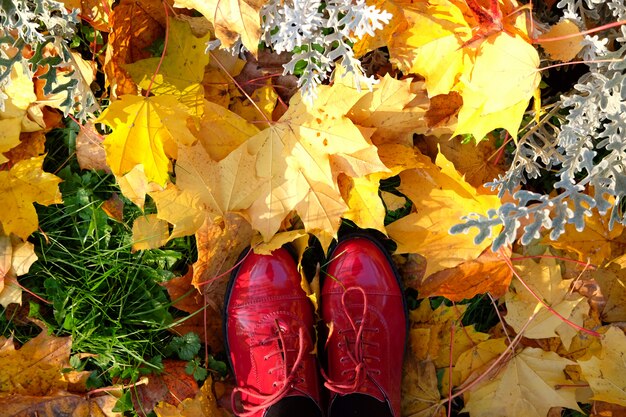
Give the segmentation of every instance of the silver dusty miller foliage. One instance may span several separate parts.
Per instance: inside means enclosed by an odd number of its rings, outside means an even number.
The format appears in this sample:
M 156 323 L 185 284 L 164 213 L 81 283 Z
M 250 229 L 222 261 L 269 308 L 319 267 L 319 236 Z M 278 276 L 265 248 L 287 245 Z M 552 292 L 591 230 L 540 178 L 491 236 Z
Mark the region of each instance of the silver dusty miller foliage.
M 263 41 L 277 52 L 294 52 L 290 61 L 284 65 L 285 74 L 299 74 L 299 86 L 303 95 L 310 98 L 315 97 L 316 87 L 327 79 L 336 64 L 344 67 L 347 73 L 353 74 L 355 83 L 358 89 L 363 84 L 370 87 L 376 82 L 373 77 L 367 77 L 359 61 L 354 55 L 351 43 L 368 34 L 374 36 L 376 30 L 380 29 L 393 17 L 388 12 L 379 10 L 372 6 L 368 6 L 364 0 L 271 0 L 261 11 L 263 26 Z
M 573 224 L 579 232 L 585 228 L 585 217 L 591 216 L 593 207 L 605 215 L 610 209 L 610 228 L 616 223 L 626 224 L 626 113 L 626 63 L 624 59 L 626 52 L 626 28 L 622 26 L 611 30 L 601 38 L 597 36 L 585 36 L 585 47 L 580 56 L 587 60 L 612 61 L 588 63 L 589 71 L 579 79 L 571 92 L 561 98 L 539 124 L 532 128 L 521 138 L 508 171 L 487 185 L 498 191 L 500 196 L 508 192 L 514 195 L 516 203 L 506 203 L 496 210 L 490 210 L 486 216 L 471 214 L 465 217 L 462 223 L 451 228 L 452 233 L 466 233 L 475 227 L 480 231 L 474 241 L 480 243 L 491 234 L 493 228 L 502 226 L 502 230 L 494 239 L 492 249 L 496 250 L 505 244 L 511 244 L 516 238 L 523 218 L 528 222 L 523 229 L 521 243 L 526 244 L 541 236 L 542 230 L 549 230 L 551 239 L 556 239 L 564 232 L 566 224 Z M 623 0 L 562 0 L 556 5 L 564 11 L 565 16 L 578 22 L 593 21 L 598 25 L 626 19 L 626 6 Z M 536 178 L 550 172 L 558 177 L 554 187 L 557 192 L 556 197 L 524 190 L 515 191 L 529 179 Z M 610 40 L 618 50 L 610 51 L 606 48 Z M 593 190 L 593 195 L 586 194 L 584 190 Z
M 36 68 L 49 66 L 49 70 L 41 76 L 46 82 L 43 90 L 45 95 L 61 93 L 65 95 L 62 105 L 65 115 L 73 113 L 80 119 L 85 118 L 87 113 L 96 107 L 95 98 L 77 69 L 67 43 L 75 34 L 78 21 L 78 8 L 69 13 L 62 3 L 52 0 L 0 0 L 0 89 L 10 82 L 10 75 L 15 63 L 20 62 L 31 78 Z M 56 67 L 75 67 L 64 82 L 58 79 L 56 73 Z M 52 44 L 59 53 L 55 56 L 47 56 L 44 52 L 44 48 Z M 32 58 L 25 58 L 22 54 L 22 49 L 29 45 L 33 52 Z M 4 108 L 5 95 L 0 93 L 0 111 Z

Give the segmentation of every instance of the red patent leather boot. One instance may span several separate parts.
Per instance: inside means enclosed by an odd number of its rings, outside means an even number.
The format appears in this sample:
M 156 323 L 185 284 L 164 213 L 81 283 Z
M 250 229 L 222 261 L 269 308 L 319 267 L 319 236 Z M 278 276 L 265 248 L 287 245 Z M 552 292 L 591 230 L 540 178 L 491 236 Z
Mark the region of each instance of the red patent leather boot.
M 325 386 L 331 391 L 328 417 L 345 416 L 349 415 L 370 416 L 400 417 L 400 393 L 403 359 L 407 335 L 407 311 L 398 275 L 387 253 L 378 243 L 365 237 L 355 236 L 339 242 L 330 254 L 323 278 L 321 297 L 321 314 L 329 332 L 326 342 Z
M 233 394 L 233 410 L 241 417 L 268 417 L 280 415 L 293 415 L 317 417 L 321 416 L 320 403 L 320 389 L 317 360 L 314 355 L 313 329 L 314 323 L 312 305 L 300 285 L 300 277 L 294 259 L 286 249 L 281 248 L 268 255 L 259 255 L 249 252 L 231 278 L 225 300 L 224 332 L 229 359 L 237 384 Z

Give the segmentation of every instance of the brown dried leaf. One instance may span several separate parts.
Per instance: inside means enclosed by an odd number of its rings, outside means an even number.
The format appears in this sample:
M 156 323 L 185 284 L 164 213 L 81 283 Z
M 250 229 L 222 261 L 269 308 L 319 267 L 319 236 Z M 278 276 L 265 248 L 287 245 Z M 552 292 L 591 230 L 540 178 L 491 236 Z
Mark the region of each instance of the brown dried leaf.
M 79 417 L 106 417 L 121 416 L 121 414 L 105 414 L 98 404 L 96 399 L 86 399 L 82 396 L 63 393 L 57 395 L 49 396 L 10 395 L 0 398 L 0 407 L 4 416 L 12 416 L 19 417 L 23 416 L 52 417 L 64 416 Z
M 405 362 L 403 367 L 402 396 L 401 406 L 402 410 L 402 416 L 409 417 L 441 417 L 445 416 L 445 407 L 438 404 L 440 399 L 436 370 L 433 362 L 429 360 L 421 361 L 416 360 L 413 356 L 409 356 Z
M 41 155 L 45 152 L 45 143 L 46 139 L 44 131 L 36 131 L 38 132 L 20 133 L 20 144 L 9 151 L 4 153 L 4 156 L 13 164 L 17 163 L 17 162 Z
M 26 395 L 43 396 L 51 394 L 59 390 L 67 390 L 68 383 L 61 371 L 65 368 L 71 368 L 69 361 L 71 341 L 71 337 L 60 337 L 48 336 L 44 330 L 36 337 L 27 342 L 20 349 L 16 349 L 12 339 L 0 340 L 0 393 Z
M 447 94 L 441 94 L 430 98 L 430 105 L 424 116 L 425 119 L 429 128 L 438 127 L 445 125 L 450 125 L 451 119 L 457 115 L 459 110 L 463 103 L 463 101 L 459 93 L 453 91 Z
M 163 36 L 165 23 L 165 18 L 163 6 L 161 0 L 122 0 L 113 10 L 110 17 L 111 29 L 109 36 L 104 68 L 108 83 L 111 87 L 112 97 L 118 97 L 124 94 L 137 94 L 137 86 L 123 67 L 124 64 L 130 63 L 153 56 L 149 48 L 155 41 Z M 172 1 L 167 1 L 171 5 Z
M 105 139 L 95 130 L 94 122 L 89 122 L 82 126 L 79 133 L 76 138 L 76 154 L 79 165 L 81 169 L 103 170 L 108 173 L 112 173 L 106 162 L 106 157 L 104 148 L 101 142 Z
M 103 203 L 101 207 L 108 216 L 113 219 L 119 222 L 123 222 L 123 218 L 124 202 L 117 193 L 113 193 L 111 197 Z
M 464 262 L 454 268 L 450 268 L 434 273 L 423 280 L 417 287 L 420 297 L 443 296 L 453 301 L 458 301 L 471 298 L 478 294 L 483 294 L 488 292 L 497 299 L 505 294 L 511 282 L 512 276 L 512 271 L 502 256 L 510 257 L 511 252 L 510 248 L 505 249 L 505 256 L 500 252 L 494 253 L 488 247 L 476 259 Z
M 204 298 L 200 307 L 206 306 L 205 312 L 207 319 L 206 327 L 202 324 L 203 329 L 202 334 L 206 334 L 205 340 L 214 351 L 222 350 L 222 321 L 221 316 L 226 288 L 230 274 L 228 272 L 235 264 L 239 256 L 245 248 L 249 246 L 253 235 L 252 229 L 248 222 L 236 214 L 227 214 L 221 224 L 214 224 L 207 220 L 203 226 L 196 232 L 196 237 L 198 252 L 198 259 L 193 266 L 193 276 L 192 283 L 195 288 L 204 292 Z M 195 316 L 202 318 L 202 313 Z
M 188 398 L 193 398 L 198 392 L 199 388 L 194 378 L 185 372 L 186 361 L 167 359 L 163 361 L 164 371 L 158 375 L 150 375 L 148 379 L 148 384 L 141 385 L 132 390 L 132 399 L 136 412 L 142 417 L 151 412 L 159 402 L 163 402 L 174 405 L 178 405 L 182 401 Z

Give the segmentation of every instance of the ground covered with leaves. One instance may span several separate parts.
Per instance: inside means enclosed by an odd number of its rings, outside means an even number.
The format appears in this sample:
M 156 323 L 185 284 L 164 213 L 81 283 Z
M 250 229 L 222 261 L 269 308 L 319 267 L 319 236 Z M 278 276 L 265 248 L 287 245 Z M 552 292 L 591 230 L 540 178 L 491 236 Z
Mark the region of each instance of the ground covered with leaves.
M 224 352 L 221 309 L 230 272 L 246 248 L 265 254 L 289 242 L 298 256 L 303 285 L 316 306 L 320 266 L 332 241 L 358 229 L 383 240 L 400 272 L 411 314 L 402 388 L 402 416 L 614 416 L 626 414 L 626 232 L 625 99 L 626 7 L 622 1 L 554 0 L 531 3 L 502 0 L 253 1 L 145 0 L 19 0 L 3 3 L 0 15 L 0 407 L 9 416 L 230 416 L 233 381 Z

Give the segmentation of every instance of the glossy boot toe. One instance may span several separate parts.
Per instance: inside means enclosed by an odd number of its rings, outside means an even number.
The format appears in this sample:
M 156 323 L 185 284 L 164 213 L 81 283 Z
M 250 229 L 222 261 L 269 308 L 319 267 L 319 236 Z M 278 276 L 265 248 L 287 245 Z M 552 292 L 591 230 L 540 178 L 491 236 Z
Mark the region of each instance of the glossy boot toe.
M 407 311 L 398 275 L 387 253 L 379 244 L 367 237 L 356 236 L 340 241 L 329 255 L 327 265 L 322 275 L 321 308 L 322 318 L 328 329 L 325 350 L 326 361 L 324 375 L 326 379 L 325 386 L 331 391 L 328 417 L 358 415 L 400 417 L 400 392 L 403 358 L 407 335 Z
M 237 384 L 233 394 L 233 410 L 241 417 L 270 417 L 297 407 L 302 416 L 320 416 L 320 390 L 317 361 L 313 353 L 313 327 L 314 323 L 312 305 L 300 285 L 300 277 L 294 259 L 286 249 L 281 248 L 268 255 L 260 255 L 249 252 L 231 278 L 225 301 L 225 337 L 229 358 Z

